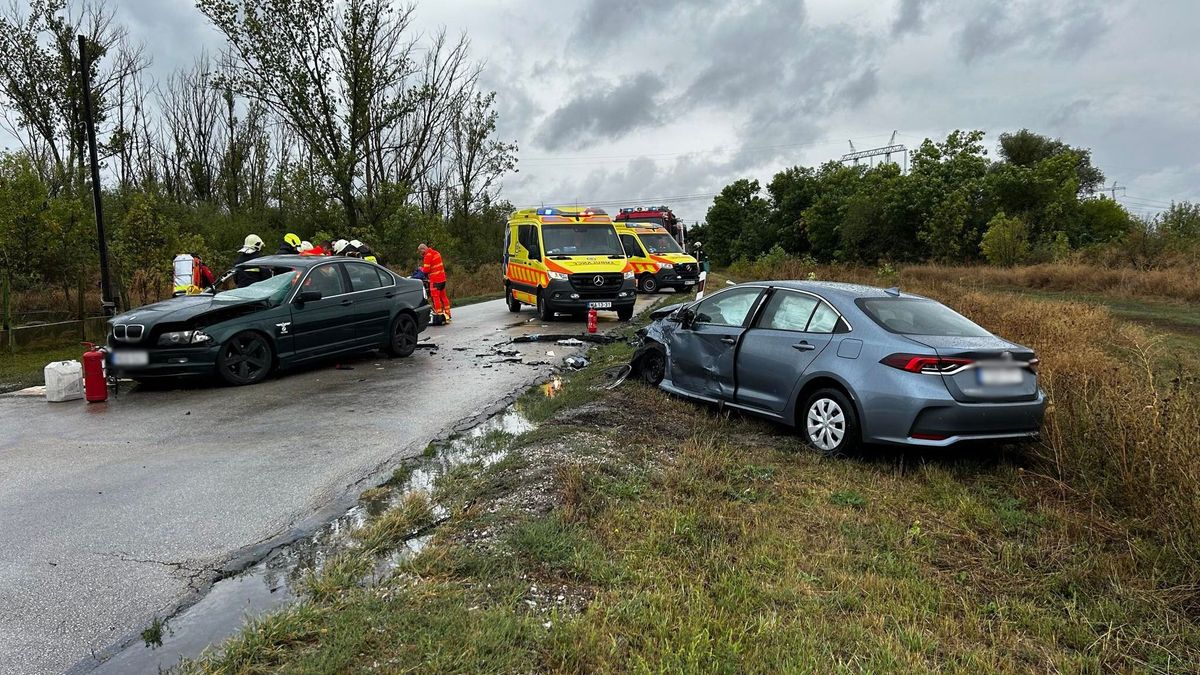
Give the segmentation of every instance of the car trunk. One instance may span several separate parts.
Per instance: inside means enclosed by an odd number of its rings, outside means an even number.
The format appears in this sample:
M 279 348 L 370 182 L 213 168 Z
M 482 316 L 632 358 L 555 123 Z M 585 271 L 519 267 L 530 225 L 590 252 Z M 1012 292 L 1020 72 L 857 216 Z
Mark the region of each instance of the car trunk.
M 995 337 L 965 337 L 909 335 L 907 337 L 917 343 L 934 349 L 939 357 L 946 358 L 969 359 L 972 363 L 956 372 L 940 375 L 948 390 L 956 400 L 964 402 L 1010 402 L 1034 400 L 1038 394 L 1037 374 L 1028 365 L 1035 355 L 1031 350 Z

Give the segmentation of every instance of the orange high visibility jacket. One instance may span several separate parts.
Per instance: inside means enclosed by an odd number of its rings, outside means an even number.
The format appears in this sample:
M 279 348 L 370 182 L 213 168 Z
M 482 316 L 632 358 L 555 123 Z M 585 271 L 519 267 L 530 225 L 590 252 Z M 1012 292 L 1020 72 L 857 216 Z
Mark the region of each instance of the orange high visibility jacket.
M 431 283 L 445 283 L 446 277 L 442 257 L 438 251 L 431 247 L 427 247 L 422 264 L 422 270 L 427 276 Z

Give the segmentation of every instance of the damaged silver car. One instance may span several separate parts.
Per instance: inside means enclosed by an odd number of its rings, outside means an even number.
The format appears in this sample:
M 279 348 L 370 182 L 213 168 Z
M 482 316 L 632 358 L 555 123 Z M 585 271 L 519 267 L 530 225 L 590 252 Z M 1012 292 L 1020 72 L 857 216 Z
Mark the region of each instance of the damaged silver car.
M 1043 420 L 1045 397 L 1038 385 L 1037 359 L 1031 349 L 1003 340 L 937 301 L 891 289 L 830 282 L 780 281 L 736 285 L 692 303 L 671 306 L 654 312 L 632 364 L 643 381 L 674 394 L 747 411 L 796 427 L 811 446 L 828 455 L 847 451 L 864 442 L 924 446 L 946 446 L 968 440 L 1025 440 L 1037 437 Z

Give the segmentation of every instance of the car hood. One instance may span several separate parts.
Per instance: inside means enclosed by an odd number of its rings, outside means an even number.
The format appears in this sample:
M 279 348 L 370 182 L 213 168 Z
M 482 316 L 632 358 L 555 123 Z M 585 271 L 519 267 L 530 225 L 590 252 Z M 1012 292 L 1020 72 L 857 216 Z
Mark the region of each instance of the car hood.
M 110 321 L 111 323 L 140 324 L 147 327 L 166 322 L 175 323 L 188 321 L 215 310 L 264 302 L 257 299 L 219 300 L 210 295 L 192 295 L 175 297 L 140 307 L 116 316 Z
M 653 311 L 650 315 L 650 320 L 657 320 L 665 318 L 681 308 L 691 303 L 677 303 Z

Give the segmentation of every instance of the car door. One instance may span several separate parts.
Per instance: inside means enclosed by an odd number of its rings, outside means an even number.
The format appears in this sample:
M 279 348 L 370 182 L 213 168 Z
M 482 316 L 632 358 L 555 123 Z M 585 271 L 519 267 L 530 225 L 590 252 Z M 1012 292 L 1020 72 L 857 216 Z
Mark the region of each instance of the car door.
M 670 336 L 668 374 L 671 384 L 683 391 L 715 399 L 733 400 L 736 346 L 764 288 L 756 286 L 741 286 L 727 289 L 711 296 L 689 308 L 692 320 L 675 331 Z
M 352 317 L 353 297 L 347 293 L 349 285 L 340 262 L 319 264 L 310 269 L 297 290 L 297 300 L 292 303 L 292 325 L 289 330 L 292 334 L 296 360 L 301 361 L 353 348 L 355 344 L 355 329 Z M 298 302 L 299 294 L 307 291 L 321 292 L 321 299 L 304 302 Z
M 354 301 L 350 307 L 355 330 L 355 340 L 359 346 L 376 346 L 384 343 L 391 317 L 391 307 L 395 289 L 382 287 L 380 276 L 375 265 L 369 263 L 346 261 L 344 265 L 350 285 L 350 298 Z
M 829 305 L 815 295 L 800 291 L 775 288 L 752 327 L 746 331 L 737 355 L 736 372 L 737 389 L 735 402 L 776 413 L 783 413 L 797 383 L 807 368 L 830 342 L 839 316 Z

